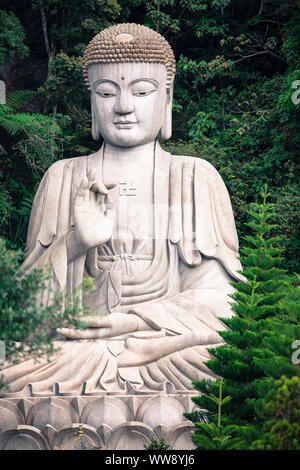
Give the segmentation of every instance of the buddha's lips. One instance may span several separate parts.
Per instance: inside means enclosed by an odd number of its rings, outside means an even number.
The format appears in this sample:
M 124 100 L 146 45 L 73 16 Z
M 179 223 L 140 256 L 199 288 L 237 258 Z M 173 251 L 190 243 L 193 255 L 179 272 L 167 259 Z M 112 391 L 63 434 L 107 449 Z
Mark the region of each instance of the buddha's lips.
M 133 128 L 135 124 L 136 126 L 137 124 L 137 122 L 125 121 L 117 121 L 119 122 L 114 122 L 115 127 L 120 130 L 129 130 Z
M 129 124 L 137 124 L 137 122 L 127 121 L 118 121 L 113 123 L 116 125 Z

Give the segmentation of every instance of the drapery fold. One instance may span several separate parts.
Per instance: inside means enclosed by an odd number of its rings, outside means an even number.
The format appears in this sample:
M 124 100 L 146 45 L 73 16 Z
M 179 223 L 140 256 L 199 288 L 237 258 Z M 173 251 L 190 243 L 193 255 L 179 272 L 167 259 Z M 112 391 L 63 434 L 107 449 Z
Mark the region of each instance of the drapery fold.
M 178 257 L 189 266 L 201 265 L 202 255 L 219 260 L 229 274 L 236 280 L 245 280 L 240 273 L 241 267 L 238 257 L 238 241 L 228 192 L 219 174 L 206 160 L 189 157 L 172 156 L 157 145 L 154 173 L 154 225 L 155 235 L 153 259 L 151 265 L 143 274 L 139 273 L 122 283 L 113 281 L 107 285 L 114 288 L 117 283 L 122 292 L 116 293 L 121 304 L 121 297 L 126 305 L 135 304 L 134 297 L 138 296 L 138 303 L 149 299 L 148 291 L 156 282 L 155 272 L 159 273 L 160 278 L 163 274 L 165 285 L 172 276 L 166 268 L 164 272 L 158 267 L 172 264 L 164 262 L 168 256 Z M 56 162 L 46 173 L 36 194 L 30 218 L 24 264 L 21 269 L 25 271 L 34 266 L 39 267 L 46 264 L 52 264 L 53 270 L 59 289 L 68 289 L 70 294 L 82 281 L 85 269 L 87 274 L 95 277 L 100 275 L 97 258 L 97 249 L 92 249 L 72 263 L 67 264 L 66 237 L 73 224 L 73 203 L 76 191 L 82 179 L 92 168 L 96 168 L 98 181 L 102 181 L 103 146 L 99 151 L 92 155 Z M 162 287 L 158 281 L 157 286 L 158 298 L 169 294 L 169 290 Z M 169 241 L 169 246 L 176 245 L 176 254 L 171 253 L 172 249 L 167 247 Z M 115 271 L 115 266 L 112 262 L 111 270 Z M 112 279 L 117 279 L 116 272 Z
M 68 265 L 66 239 L 70 230 L 74 230 L 73 202 L 79 184 L 92 168 L 96 168 L 98 181 L 102 182 L 103 153 L 104 147 L 92 155 L 56 162 L 47 172 L 41 182 L 34 201 L 29 225 L 25 259 L 21 269 L 24 273 L 33 267 L 51 266 L 53 277 L 50 286 L 53 292 L 65 290 L 70 296 L 86 276 L 94 277 L 95 289 L 84 293 L 83 303 L 98 314 L 118 312 L 135 314 L 145 321 L 152 331 L 131 333 L 139 341 L 149 342 L 158 335 L 167 342 L 169 337 L 199 331 L 206 337 L 225 328 L 219 317 L 232 315 L 227 297 L 233 292 L 230 280 L 245 280 L 240 273 L 241 267 L 238 255 L 238 241 L 229 197 L 225 186 L 219 174 L 208 162 L 196 158 L 170 155 L 157 144 L 154 165 L 154 199 L 153 210 L 154 230 L 153 253 L 145 255 L 142 250 L 142 244 L 135 243 L 134 252 L 119 252 L 112 242 L 89 251 Z M 214 376 L 204 363 L 209 357 L 205 347 L 201 345 L 183 349 L 175 353 L 163 356 L 157 361 L 137 366 L 117 368 L 118 355 L 124 348 L 126 338 L 113 338 L 105 340 L 77 341 L 61 341 L 57 343 L 62 350 L 49 364 L 43 363 L 39 366 L 27 360 L 25 370 L 21 364 L 7 367 L 3 373 L 15 395 L 119 393 L 130 388 L 143 391 L 164 390 L 184 391 L 192 389 L 191 381 Z M 52 299 L 47 290 L 43 296 L 42 302 L 46 306 Z

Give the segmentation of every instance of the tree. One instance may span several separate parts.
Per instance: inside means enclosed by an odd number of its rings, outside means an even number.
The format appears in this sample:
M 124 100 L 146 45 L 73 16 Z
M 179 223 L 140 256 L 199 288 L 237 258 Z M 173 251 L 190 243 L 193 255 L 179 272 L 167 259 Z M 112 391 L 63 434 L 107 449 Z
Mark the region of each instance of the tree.
M 58 0 L 30 0 L 31 11 L 40 13 L 40 26 L 42 29 L 45 49 L 48 59 L 48 64 L 47 79 L 49 79 L 51 74 L 50 65 L 57 53 L 63 50 L 66 54 L 76 46 L 81 52 L 80 44 L 84 47 L 89 40 L 101 29 L 111 24 L 110 22 L 118 17 L 120 10 L 117 0 L 109 0 L 105 2 L 101 0 L 87 0 L 80 3 L 75 0 L 70 0 L 67 2 L 62 2 Z
M 237 449 L 243 443 L 243 439 L 241 437 L 241 431 L 243 428 L 233 425 L 222 426 L 221 422 L 222 412 L 222 407 L 231 400 L 232 397 L 228 396 L 223 399 L 222 394 L 223 378 L 218 382 L 219 386 L 219 397 L 212 394 L 206 395 L 206 398 L 210 400 L 217 405 L 218 410 L 217 413 L 217 424 L 194 421 L 194 424 L 197 428 L 192 438 L 193 441 L 199 450 L 230 450 Z
M 251 448 L 256 449 L 299 450 L 300 428 L 299 424 L 300 410 L 299 404 L 300 382 L 299 358 L 300 344 L 300 291 L 299 278 L 297 274 L 288 287 L 286 298 L 281 301 L 282 315 L 278 318 L 269 319 L 269 328 L 273 334 L 265 338 L 261 346 L 261 355 L 255 360 L 264 371 L 266 377 L 255 382 L 258 398 L 252 402 L 255 412 L 259 419 L 263 423 L 260 429 L 259 438 L 252 443 Z
M 8 363 L 17 362 L 22 359 L 30 357 L 37 358 L 42 355 L 51 356 L 55 350 L 54 345 L 55 330 L 59 327 L 72 325 L 77 328 L 82 328 L 86 325 L 80 320 L 87 311 L 81 307 L 79 296 L 75 297 L 75 302 L 70 304 L 66 295 L 53 293 L 53 301 L 51 306 L 43 307 L 40 301 L 50 279 L 49 275 L 43 269 L 34 269 L 21 278 L 19 274 L 20 256 L 19 252 L 8 250 L 3 239 L 0 239 L 0 338 L 5 344 L 6 359 Z M 89 280 L 86 285 L 92 286 Z M 0 380 L 0 390 L 3 385 Z M 0 366 L 0 378 L 1 380 L 1 364 Z
M 0 160 L 5 171 L 0 170 L 0 219 L 1 223 L 0 230 L 0 236 L 5 236 L 14 246 L 17 240 L 25 242 L 26 232 L 33 198 L 33 194 L 25 190 L 24 185 L 19 188 L 17 183 L 9 178 L 11 166 L 15 165 L 17 173 L 21 172 L 23 181 L 26 179 L 26 173 L 18 161 L 12 160 L 10 154 L 11 150 L 10 145 L 11 140 L 16 143 L 14 149 L 18 149 L 24 166 L 29 165 L 34 171 L 30 181 L 32 189 L 39 183 L 39 179 L 52 163 L 62 157 L 62 133 L 57 119 L 51 116 L 34 113 L 24 112 L 24 107 L 32 102 L 38 93 L 31 90 L 17 90 L 7 94 L 5 105 L 0 103 L 0 126 L 4 131 L 4 142 L 0 149 Z M 11 184 L 13 188 L 11 195 L 8 189 Z
M 3 65 L 9 62 L 13 59 L 21 59 L 28 55 L 29 51 L 28 46 L 24 44 L 25 36 L 24 28 L 23 28 L 19 19 L 15 16 L 13 12 L 7 12 L 3 10 L 0 10 L 0 65 Z
M 300 378 L 296 376 L 289 378 L 283 375 L 279 380 L 275 381 L 274 386 L 267 395 L 262 398 L 258 415 L 263 422 L 261 437 L 252 444 L 251 449 L 258 450 L 300 450 Z
M 224 378 L 224 387 L 225 397 L 231 397 L 223 413 L 223 420 L 226 425 L 248 426 L 242 430 L 245 439 L 251 442 L 259 437 L 261 418 L 256 412 L 256 407 L 259 400 L 273 385 L 272 369 L 277 367 L 274 357 L 278 351 L 274 352 L 269 347 L 278 335 L 278 330 L 282 326 L 286 304 L 286 291 L 289 284 L 285 277 L 285 270 L 281 268 L 283 259 L 280 255 L 281 249 L 278 245 L 281 239 L 271 235 L 276 226 L 270 223 L 270 219 L 274 216 L 272 204 L 267 203 L 267 198 L 270 196 L 266 189 L 261 195 L 262 203 L 252 205 L 248 212 L 252 220 L 246 224 L 252 229 L 253 234 L 245 237 L 248 245 L 241 248 L 241 260 L 243 267 L 243 274 L 247 279 L 247 283 L 237 282 L 232 283 L 237 290 L 232 296 L 234 302 L 230 303 L 235 314 L 231 319 L 221 319 L 229 329 L 219 333 L 227 344 L 209 350 L 213 358 L 205 363 L 215 374 Z M 211 401 L 211 396 L 216 396 L 220 384 L 220 380 L 213 382 L 203 380 L 194 384 L 195 388 L 203 394 L 192 399 L 201 410 L 208 410 L 204 414 L 211 422 L 215 424 L 217 408 L 215 403 Z M 186 415 L 194 422 L 199 418 L 199 412 Z M 292 370 L 290 374 L 296 372 L 293 364 Z

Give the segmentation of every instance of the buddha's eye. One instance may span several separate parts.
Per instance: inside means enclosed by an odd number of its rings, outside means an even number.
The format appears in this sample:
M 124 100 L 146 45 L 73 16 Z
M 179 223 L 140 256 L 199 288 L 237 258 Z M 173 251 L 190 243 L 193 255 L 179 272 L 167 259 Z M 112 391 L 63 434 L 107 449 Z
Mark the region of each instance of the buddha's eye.
M 157 89 L 152 83 L 144 82 L 142 83 L 138 83 L 132 86 L 132 94 L 135 96 L 139 97 L 143 97 L 147 96 L 152 93 L 156 91 Z
M 105 91 L 97 90 L 96 93 L 102 97 L 105 98 L 109 98 L 117 95 L 114 94 L 116 93 L 108 92 L 110 91 Z
M 132 95 L 137 96 L 141 97 L 149 95 L 152 91 L 156 91 L 154 90 L 148 91 L 144 90 L 142 91 L 143 90 L 132 93 L 134 94 Z
M 113 85 L 109 83 L 102 83 L 97 86 L 96 85 L 95 90 L 96 94 L 104 98 L 110 98 L 116 96 L 117 91 Z

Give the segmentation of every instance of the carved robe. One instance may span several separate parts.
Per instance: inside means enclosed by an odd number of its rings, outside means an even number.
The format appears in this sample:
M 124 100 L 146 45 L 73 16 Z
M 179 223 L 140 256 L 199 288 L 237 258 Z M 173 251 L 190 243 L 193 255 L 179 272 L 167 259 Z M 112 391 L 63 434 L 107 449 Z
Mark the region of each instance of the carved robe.
M 103 148 L 91 155 L 57 162 L 45 174 L 35 197 L 30 220 L 23 272 L 34 266 L 52 265 L 53 269 L 52 290 L 66 289 L 70 293 L 80 285 L 84 276 L 93 276 L 96 289 L 85 294 L 83 302 L 93 310 L 102 313 L 115 312 L 134 313 L 143 319 L 152 329 L 112 339 L 80 341 L 58 341 L 62 352 L 50 363 L 36 363 L 30 359 L 22 366 L 11 366 L 4 370 L 4 376 L 14 395 L 86 394 L 121 393 L 136 390 L 142 393 L 167 391 L 171 392 L 192 390 L 191 381 L 214 376 L 211 371 L 202 363 L 209 358 L 206 348 L 201 345 L 181 350 L 163 357 L 157 361 L 137 367 L 117 368 L 117 355 L 123 350 L 125 337 L 132 336 L 142 341 L 150 341 L 155 338 L 179 335 L 198 330 L 207 335 L 225 328 L 219 317 L 227 317 L 232 314 L 228 302 L 228 295 L 234 291 L 229 281 L 243 279 L 238 254 L 238 241 L 228 192 L 218 172 L 206 161 L 194 157 L 172 156 L 157 145 L 154 164 L 154 198 L 153 211 L 154 229 L 153 254 L 143 253 L 142 244 L 135 240 L 122 248 L 111 241 L 100 247 L 90 250 L 72 263 L 67 263 L 66 237 L 73 225 L 73 206 L 75 194 L 82 179 L 93 167 L 98 170 L 97 180 L 102 181 Z M 52 301 L 48 290 L 43 297 L 44 305 Z

